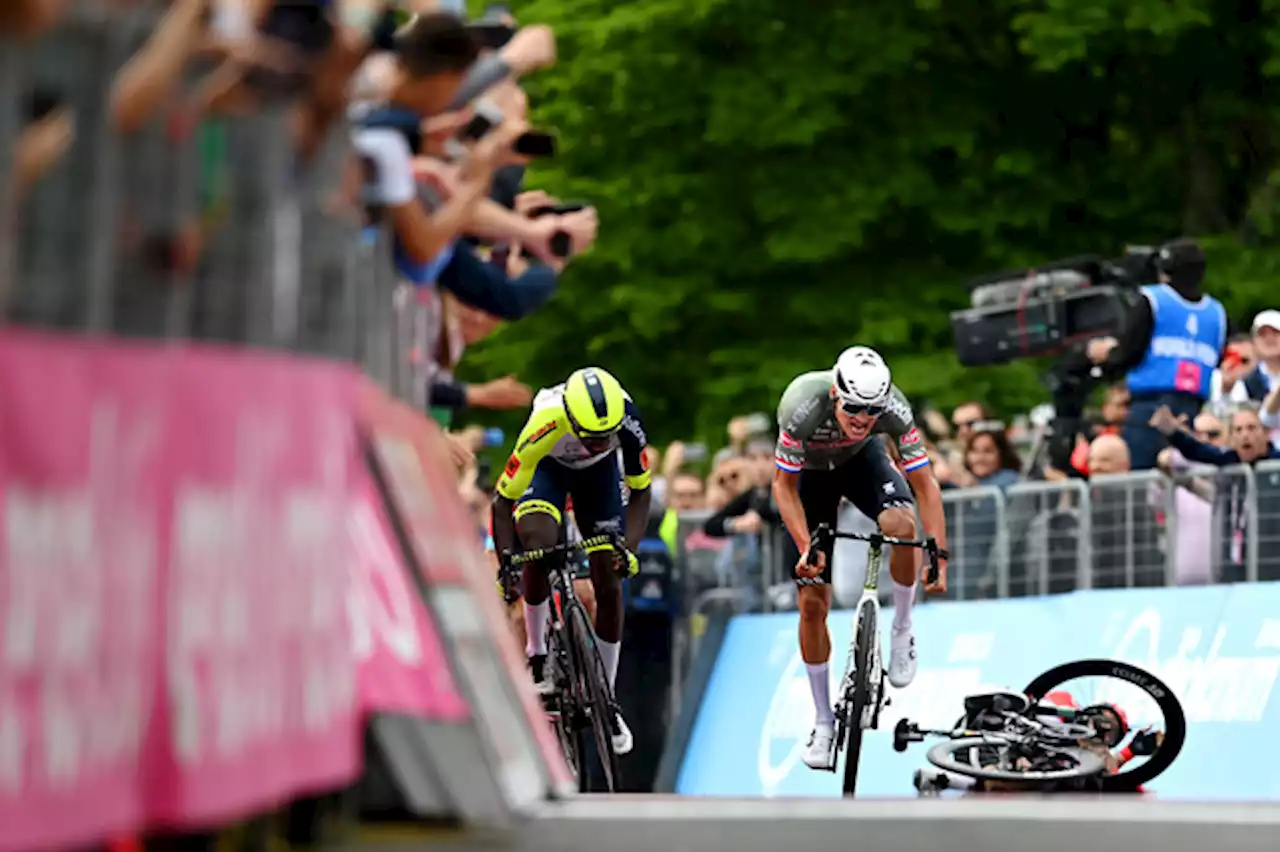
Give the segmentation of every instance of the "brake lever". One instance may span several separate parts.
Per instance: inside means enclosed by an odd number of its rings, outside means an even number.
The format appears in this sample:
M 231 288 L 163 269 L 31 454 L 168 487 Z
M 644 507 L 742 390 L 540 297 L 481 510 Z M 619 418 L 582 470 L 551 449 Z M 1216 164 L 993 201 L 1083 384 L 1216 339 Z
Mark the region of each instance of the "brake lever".
M 926 576 L 926 581 L 928 585 L 932 585 L 937 582 L 940 573 L 939 558 L 939 550 L 936 538 L 929 536 L 926 540 L 926 549 L 929 559 L 929 565 Z

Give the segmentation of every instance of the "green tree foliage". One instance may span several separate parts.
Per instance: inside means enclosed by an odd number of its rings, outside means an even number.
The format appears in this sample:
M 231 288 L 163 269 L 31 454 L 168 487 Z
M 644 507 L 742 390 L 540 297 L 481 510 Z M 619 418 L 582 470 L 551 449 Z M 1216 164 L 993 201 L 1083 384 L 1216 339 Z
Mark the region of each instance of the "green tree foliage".
M 598 248 L 571 267 L 554 302 L 532 319 L 506 328 L 466 357 L 468 376 L 513 371 L 535 384 L 552 382 L 588 361 L 608 366 L 632 389 L 658 439 L 697 434 L 717 439 L 729 415 L 772 406 L 794 373 L 830 363 L 841 348 L 859 341 L 882 349 L 908 395 L 945 405 L 975 396 L 1011 412 L 1044 400 L 1034 364 L 967 370 L 952 355 L 948 312 L 967 303 L 962 281 L 976 274 L 1079 253 L 1118 254 L 1125 243 L 1161 241 L 1185 232 L 1203 237 L 1211 250 L 1210 284 L 1238 323 L 1279 300 L 1277 109 L 1268 91 L 1280 69 L 1280 0 L 879 0 L 858 4 L 755 0 L 532 0 L 513 4 L 521 22 L 550 22 L 559 36 L 560 64 L 528 82 L 535 124 L 558 129 L 564 153 L 528 181 L 566 199 L 591 199 L 602 212 Z

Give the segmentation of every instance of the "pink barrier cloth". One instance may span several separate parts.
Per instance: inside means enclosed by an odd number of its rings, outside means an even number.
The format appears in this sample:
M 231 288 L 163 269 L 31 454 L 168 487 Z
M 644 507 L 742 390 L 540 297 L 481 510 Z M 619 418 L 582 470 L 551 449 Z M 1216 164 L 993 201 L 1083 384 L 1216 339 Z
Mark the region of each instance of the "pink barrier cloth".
M 554 786 L 571 785 L 573 778 L 528 677 L 522 650 L 516 647 L 495 584 L 495 576 L 481 549 L 474 523 L 457 494 L 456 481 L 438 424 L 386 395 L 367 382 L 360 399 L 361 423 L 384 473 L 393 510 L 405 525 L 415 561 L 432 587 L 462 587 L 470 590 L 470 597 L 484 618 L 505 669 L 517 685 L 522 708 Z
M 359 772 L 361 728 L 357 670 L 345 605 L 353 544 L 342 523 L 358 456 L 352 413 L 358 376 L 342 366 L 259 353 L 116 343 L 7 331 L 0 333 L 0 788 L 0 850 L 81 845 L 157 825 L 198 826 L 264 809 L 297 794 L 342 786 Z
M 445 649 L 393 537 L 384 510 L 367 472 L 363 472 L 362 496 L 354 503 L 348 521 L 359 558 L 353 561 L 351 607 L 354 649 L 359 662 L 362 705 L 365 712 L 389 712 L 448 722 L 462 722 L 470 718 L 469 708 L 453 679 Z

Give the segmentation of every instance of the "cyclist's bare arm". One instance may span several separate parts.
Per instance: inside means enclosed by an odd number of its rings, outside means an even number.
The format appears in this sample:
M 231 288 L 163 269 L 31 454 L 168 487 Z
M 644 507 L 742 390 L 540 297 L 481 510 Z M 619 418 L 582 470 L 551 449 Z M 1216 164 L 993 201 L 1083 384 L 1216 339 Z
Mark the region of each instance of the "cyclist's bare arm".
M 802 555 L 808 551 L 810 542 L 810 535 L 804 510 L 798 490 L 799 474 L 775 468 L 772 489 L 772 493 L 782 519 L 798 550 Z

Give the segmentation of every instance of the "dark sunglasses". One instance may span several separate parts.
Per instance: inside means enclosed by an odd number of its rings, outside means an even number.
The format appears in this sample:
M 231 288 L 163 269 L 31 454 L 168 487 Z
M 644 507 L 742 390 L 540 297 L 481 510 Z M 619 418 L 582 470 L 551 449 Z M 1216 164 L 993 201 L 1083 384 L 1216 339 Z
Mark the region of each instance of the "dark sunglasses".
M 1218 440 L 1222 435 L 1221 430 L 1202 430 L 1197 433 L 1210 440 Z
M 980 418 L 958 422 L 954 422 L 953 426 L 957 431 L 965 429 L 971 429 L 981 422 Z
M 872 417 L 878 417 L 882 415 L 885 410 L 883 406 L 862 404 L 841 400 L 839 403 L 839 407 L 842 412 L 851 417 L 865 414 Z

